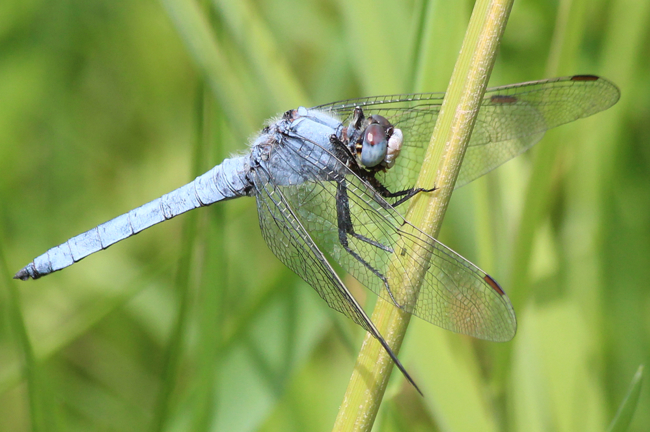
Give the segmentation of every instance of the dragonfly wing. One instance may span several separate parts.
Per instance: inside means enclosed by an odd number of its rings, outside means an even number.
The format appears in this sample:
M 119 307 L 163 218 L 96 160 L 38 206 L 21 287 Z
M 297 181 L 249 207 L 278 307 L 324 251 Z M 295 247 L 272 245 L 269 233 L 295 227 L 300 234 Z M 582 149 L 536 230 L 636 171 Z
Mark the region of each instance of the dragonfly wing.
M 408 381 L 421 393 L 420 390 L 381 334 L 338 276 L 303 226 L 291 204 L 284 195 L 284 191 L 293 189 L 289 187 L 278 187 L 269 174 L 262 169 L 252 171 L 253 181 L 255 186 L 260 227 L 265 241 L 274 254 L 287 266 L 313 287 L 323 300 L 332 308 L 342 313 L 375 337 L 380 343 Z
M 579 75 L 575 76 L 506 86 L 489 89 L 484 97 L 456 184 L 456 188 L 463 186 L 527 150 L 540 140 L 547 130 L 597 113 L 607 109 L 616 103 L 620 96 L 620 91 L 612 82 L 600 77 Z
M 300 222 L 278 186 L 274 185 L 273 179 L 261 170 L 255 170 L 253 180 L 257 191 L 256 195 L 260 227 L 264 238 L 271 251 L 287 266 L 313 287 L 322 299 L 332 308 L 342 313 L 368 331 L 372 331 L 364 313 L 313 241 Z
M 339 230 L 337 207 L 337 182 L 315 180 L 278 188 L 294 212 L 296 218 L 320 249 L 331 257 L 365 286 L 385 299 L 392 302 L 390 291 L 397 302 L 404 310 L 443 328 L 484 339 L 498 341 L 510 340 L 516 332 L 516 318 L 509 299 L 492 278 L 461 256 L 411 225 L 370 186 L 341 163 L 338 171 L 342 173 L 338 183 L 344 182 L 349 205 L 350 218 L 355 235 Z M 286 150 L 278 152 L 277 157 L 291 160 L 302 157 L 304 164 L 312 164 L 314 171 L 318 171 L 321 159 L 311 158 L 309 153 Z M 422 286 L 417 286 L 416 273 L 424 274 Z M 409 303 L 418 290 L 417 301 Z M 341 241 L 341 234 L 345 235 L 346 247 Z M 286 163 L 279 159 L 277 163 Z
M 604 78 L 579 75 L 490 88 L 485 92 L 456 186 L 459 187 L 470 182 L 506 162 L 534 145 L 548 129 L 592 115 L 610 107 L 618 101 L 621 93 L 616 86 Z M 385 117 L 395 126 L 402 130 L 404 137 L 403 147 L 395 166 L 382 175 L 382 182 L 392 190 L 402 190 L 414 186 L 427 147 L 444 97 L 444 93 L 423 93 L 372 97 L 337 102 L 315 107 L 338 116 L 347 124 L 352 115 L 355 106 L 362 106 L 366 115 L 379 114 Z M 426 188 L 431 185 L 419 185 Z

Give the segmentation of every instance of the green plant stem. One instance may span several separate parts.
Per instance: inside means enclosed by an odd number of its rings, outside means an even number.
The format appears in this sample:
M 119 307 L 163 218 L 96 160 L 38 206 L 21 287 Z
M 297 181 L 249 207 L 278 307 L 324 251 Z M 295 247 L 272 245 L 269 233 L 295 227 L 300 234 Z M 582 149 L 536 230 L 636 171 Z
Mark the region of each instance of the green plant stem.
M 179 263 L 175 281 L 175 287 L 178 294 L 178 311 L 166 353 L 163 368 L 161 388 L 157 400 L 154 420 L 152 424 L 152 431 L 164 431 L 171 416 L 172 397 L 176 384 L 183 348 L 183 340 L 189 325 L 191 302 L 192 271 L 198 261 L 197 242 L 205 242 L 205 237 L 197 236 L 199 220 L 199 213 L 186 215 L 183 229 L 182 246 L 183 252 Z M 205 127 L 206 91 L 205 80 L 201 79 L 198 86 L 197 109 L 197 134 L 194 146 L 191 171 L 195 176 L 205 171 L 204 161 L 207 151 L 205 143 L 204 131 Z
M 640 365 L 637 370 L 629 386 L 627 393 L 618 409 L 616 414 L 609 427 L 607 432 L 623 432 L 627 431 L 632 420 L 638 404 L 638 400 L 641 392 L 642 381 L 643 377 L 644 365 Z
M 212 89 L 217 99 L 222 106 L 229 106 L 226 114 L 230 122 L 245 135 L 250 131 L 255 130 L 257 126 L 251 115 L 251 110 L 246 107 L 246 99 L 241 91 L 242 87 L 241 80 L 230 64 L 216 38 L 205 15 L 197 3 L 193 1 L 175 0 L 161 0 L 196 65 L 203 74 L 207 83 Z
M 10 320 L 13 332 L 19 346 L 20 355 L 22 358 L 22 373 L 27 383 L 27 392 L 29 404 L 31 426 L 31 430 L 34 432 L 45 430 L 45 419 L 41 402 L 42 388 L 39 378 L 39 370 L 22 313 L 20 298 L 16 285 L 16 281 L 12 280 L 10 273 L 7 270 L 6 262 L 0 249 L 0 276 L 6 283 L 8 294 L 8 302 L 6 310 L 10 311 Z
M 191 214 L 186 216 L 183 232 L 182 248 L 183 252 L 179 263 L 175 281 L 175 287 L 178 294 L 178 309 L 169 344 L 166 350 L 161 383 L 161 389 L 158 394 L 152 431 L 163 431 L 172 413 L 170 411 L 172 395 L 176 385 L 176 381 L 183 351 L 183 340 L 188 326 L 190 303 L 190 281 L 194 255 L 193 252 L 197 236 L 197 214 Z
M 452 192 L 491 71 L 499 42 L 507 21 L 513 0 L 478 0 L 475 5 L 461 51 L 451 79 L 447 95 L 443 103 L 439 119 L 435 126 L 430 144 L 416 186 L 428 188 L 434 185 L 439 189 L 432 194 L 421 194 L 414 200 L 407 214 L 407 220 L 429 235 L 437 236 Z M 368 334 L 365 338 L 333 430 L 370 431 L 374 422 L 394 364 L 377 341 Z M 379 298 L 371 319 L 394 350 L 398 352 L 411 316 Z M 414 266 L 409 278 L 422 281 L 423 274 L 417 274 Z
M 511 294 L 511 300 L 515 306 L 523 306 L 526 302 L 530 293 L 529 272 L 535 236 L 542 224 L 544 216 L 548 209 L 553 196 L 552 185 L 553 177 L 549 175 L 555 165 L 561 149 L 558 140 L 550 140 L 537 148 L 533 168 L 524 197 L 525 202 L 522 209 L 521 223 L 517 231 L 513 256 L 512 274 L 510 278 Z M 550 77 L 558 75 L 561 68 L 569 73 L 573 68 L 573 64 L 578 56 L 578 49 L 584 35 L 585 17 L 587 13 L 588 3 L 583 1 L 563 0 L 560 4 L 557 16 L 551 51 L 547 62 L 546 75 Z M 571 21 L 571 29 L 566 28 Z

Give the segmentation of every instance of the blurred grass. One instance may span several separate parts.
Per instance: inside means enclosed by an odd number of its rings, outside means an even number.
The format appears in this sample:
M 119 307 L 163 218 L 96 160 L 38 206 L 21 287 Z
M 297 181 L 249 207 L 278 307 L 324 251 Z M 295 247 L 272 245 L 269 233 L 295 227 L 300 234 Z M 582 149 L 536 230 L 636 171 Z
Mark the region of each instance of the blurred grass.
M 471 2 L 433 2 L 264 1 L 196 3 L 174 0 L 140 2 L 11 0 L 0 3 L 0 247 L 10 274 L 50 246 L 184 184 L 199 171 L 246 147 L 245 140 L 269 117 L 292 107 L 357 96 L 413 91 L 438 91 L 446 87 L 471 9 Z M 550 133 L 534 150 L 454 194 L 440 239 L 497 278 L 514 301 L 521 329 L 511 344 L 492 344 L 449 333 L 414 319 L 400 357 L 428 397 L 421 399 L 395 375 L 379 415 L 376 430 L 418 430 L 603 431 L 613 419 L 637 367 L 650 359 L 650 266 L 650 177 L 648 51 L 649 3 L 641 0 L 550 2 L 523 0 L 515 3 L 490 84 L 495 85 L 575 73 L 600 73 L 621 86 L 622 100 L 610 111 Z M 330 429 L 354 362 L 336 327 L 351 329 L 358 345 L 363 334 L 323 305 L 312 290 L 279 263 L 267 249 L 259 233 L 254 201 L 243 199 L 204 209 L 158 226 L 58 274 L 24 285 L 3 277 L 0 287 L 0 430 L 144 430 L 163 423 L 164 430 L 293 431 Z M 630 431 L 650 430 L 650 393 L 643 387 Z M 202 23 L 202 42 L 190 49 L 196 27 L 183 27 L 175 10 L 190 5 Z M 188 290 L 182 327 L 176 325 L 182 290 Z M 184 283 L 175 284 L 183 256 L 189 259 Z M 187 223 L 197 223 L 196 236 L 182 235 Z M 164 373 L 166 356 L 176 356 L 176 366 Z M 23 317 L 27 334 L 22 337 L 15 317 Z M 168 388 L 164 411 L 158 401 L 163 388 Z M 24 360 L 33 351 L 33 366 Z M 21 297 L 10 302 L 12 289 Z
M 627 431 L 636 411 L 637 406 L 642 386 L 642 382 L 644 366 L 639 366 L 639 367 L 633 378 L 628 391 L 608 429 L 608 432 L 616 432 Z

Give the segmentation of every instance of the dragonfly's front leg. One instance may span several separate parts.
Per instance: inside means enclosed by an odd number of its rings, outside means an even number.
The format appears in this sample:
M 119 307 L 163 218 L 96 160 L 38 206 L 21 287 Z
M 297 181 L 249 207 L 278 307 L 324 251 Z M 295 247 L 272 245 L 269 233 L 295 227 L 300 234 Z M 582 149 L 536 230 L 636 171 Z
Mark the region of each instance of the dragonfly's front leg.
M 375 241 L 355 232 L 351 218 L 349 200 L 346 183 L 345 179 L 341 179 L 337 184 L 336 205 L 339 240 L 344 249 L 365 267 L 369 270 L 383 282 L 388 293 L 392 301 L 397 307 L 401 307 L 394 297 L 389 285 L 388 281 L 384 275 L 370 264 L 356 252 L 350 248 L 348 241 L 348 235 L 390 253 L 394 252 L 392 248 Z
M 438 189 L 434 187 L 430 189 L 420 188 L 411 188 L 404 190 L 396 192 L 391 192 L 373 176 L 374 177 L 369 178 L 369 182 L 378 193 L 384 198 L 393 198 L 402 197 L 391 205 L 394 207 L 396 207 L 403 203 L 407 201 L 416 195 L 422 192 L 432 192 Z
M 353 144 L 346 145 L 336 134 L 330 135 L 330 140 L 336 153 L 338 159 L 342 161 L 348 166 L 352 165 L 351 168 L 355 173 L 366 180 L 382 198 L 390 198 L 403 197 L 390 206 L 396 207 L 421 192 L 434 192 L 436 188 L 427 189 L 423 188 L 412 188 L 396 192 L 391 192 L 374 177 L 376 171 L 371 171 L 365 170 L 359 167 L 353 154 L 354 140 L 349 141 Z

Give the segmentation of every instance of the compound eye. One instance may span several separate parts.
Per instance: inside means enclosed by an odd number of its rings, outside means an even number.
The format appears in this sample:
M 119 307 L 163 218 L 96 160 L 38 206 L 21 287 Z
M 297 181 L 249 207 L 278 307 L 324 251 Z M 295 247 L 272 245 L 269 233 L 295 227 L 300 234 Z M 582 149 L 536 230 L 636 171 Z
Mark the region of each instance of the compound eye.
M 380 115 L 374 114 L 376 115 L 371 115 L 368 119 L 370 123 L 375 123 L 380 125 L 386 130 L 393 125 L 384 117 Z
M 388 142 L 385 129 L 380 124 L 374 123 L 368 126 L 364 132 L 364 136 L 361 155 L 361 163 L 366 167 L 370 168 L 379 164 L 384 160 L 386 155 Z

